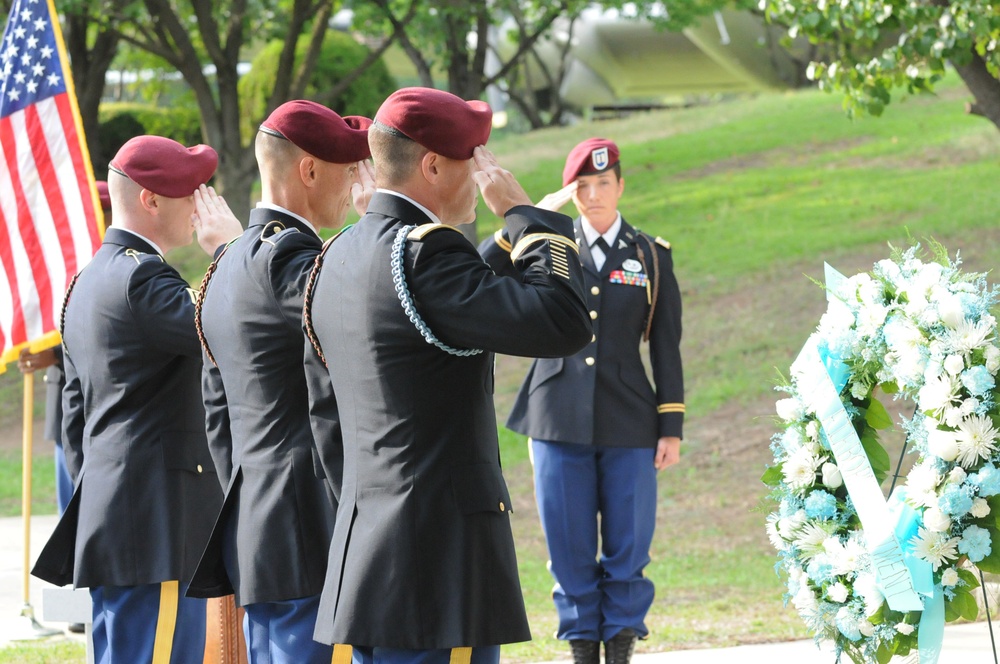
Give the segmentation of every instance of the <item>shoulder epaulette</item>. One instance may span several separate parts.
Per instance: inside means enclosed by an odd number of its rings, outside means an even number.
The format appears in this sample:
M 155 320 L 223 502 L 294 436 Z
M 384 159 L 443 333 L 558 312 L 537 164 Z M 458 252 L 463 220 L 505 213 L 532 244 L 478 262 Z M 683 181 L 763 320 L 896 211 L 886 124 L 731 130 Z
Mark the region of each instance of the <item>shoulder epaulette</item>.
M 421 240 L 430 233 L 438 230 L 445 229 L 461 233 L 458 229 L 444 224 L 436 223 L 424 224 L 418 226 L 408 233 L 407 238 L 409 240 Z
M 145 253 L 132 248 L 130 248 L 125 250 L 125 255 L 134 259 L 137 263 L 141 263 L 145 259 L 154 257 L 161 262 L 165 262 L 163 257 L 157 253 Z
M 660 237 L 656 237 L 655 240 L 656 243 L 665 249 L 670 250 L 671 246 L 670 242 L 665 240 Z
M 288 228 L 282 223 L 278 221 L 271 221 L 264 225 L 264 227 L 261 232 L 260 239 L 261 241 L 269 243 L 273 245 L 275 236 L 287 230 L 298 232 L 296 228 Z
M 503 237 L 503 229 L 498 229 L 495 233 L 493 237 L 494 241 L 499 248 L 505 252 L 510 253 L 512 249 L 512 245 L 507 239 Z

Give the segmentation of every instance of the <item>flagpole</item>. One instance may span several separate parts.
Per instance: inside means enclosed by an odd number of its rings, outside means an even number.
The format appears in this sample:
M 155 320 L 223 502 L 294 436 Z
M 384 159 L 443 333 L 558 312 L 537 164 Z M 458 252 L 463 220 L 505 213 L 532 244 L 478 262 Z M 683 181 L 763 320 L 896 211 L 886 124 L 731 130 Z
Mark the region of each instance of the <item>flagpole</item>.
M 34 372 L 29 371 L 24 373 L 22 460 L 22 490 L 23 546 L 23 604 L 20 615 L 21 623 L 12 640 L 30 640 L 42 638 L 61 633 L 61 630 L 45 627 L 36 621 L 30 599 L 30 557 L 32 475 L 33 412 L 34 408 Z

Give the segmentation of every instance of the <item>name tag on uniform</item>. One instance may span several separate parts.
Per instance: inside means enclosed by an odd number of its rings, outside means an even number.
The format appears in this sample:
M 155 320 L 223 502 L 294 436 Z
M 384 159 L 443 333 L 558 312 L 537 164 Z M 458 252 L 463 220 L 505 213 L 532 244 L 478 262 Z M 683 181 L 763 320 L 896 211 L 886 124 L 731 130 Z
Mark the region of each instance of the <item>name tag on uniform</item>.
M 646 273 L 623 270 L 615 270 L 610 273 L 609 278 L 610 283 L 638 286 L 645 287 L 649 281 Z

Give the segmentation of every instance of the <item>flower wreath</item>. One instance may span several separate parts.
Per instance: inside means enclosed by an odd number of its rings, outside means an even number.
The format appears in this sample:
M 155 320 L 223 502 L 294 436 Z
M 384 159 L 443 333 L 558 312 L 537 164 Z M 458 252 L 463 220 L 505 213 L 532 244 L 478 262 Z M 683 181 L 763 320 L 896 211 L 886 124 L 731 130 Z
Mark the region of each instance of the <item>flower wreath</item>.
M 790 394 L 775 405 L 783 430 L 771 437 L 775 463 L 762 476 L 778 506 L 766 519 L 768 535 L 779 556 L 777 568 L 787 582 L 786 602 L 791 601 L 817 640 L 834 641 L 838 660 L 844 652 L 856 663 L 887 662 L 895 655 L 919 654 L 920 663 L 936 661 L 944 620 L 975 619 L 979 608 L 972 593 L 980 584 L 963 563 L 967 560 L 985 572 L 1000 572 L 1000 409 L 995 379 L 1000 366 L 996 318 L 989 312 L 998 296 L 982 274 L 963 273 L 941 245 L 932 244 L 931 260 L 918 245 L 876 263 L 872 271 L 845 278 L 828 269 L 827 287 L 829 306 L 808 344 L 826 364 L 833 405 L 821 405 L 814 371 L 795 362 L 790 379 L 776 389 Z M 892 427 L 892 419 L 875 396 L 876 390 L 917 404 L 912 417 L 901 421 L 909 450 L 919 455 L 901 487 L 884 503 L 880 488 L 892 465 L 876 431 Z M 887 570 L 900 569 L 887 566 L 880 543 L 898 551 L 915 589 L 921 569 L 927 574 L 918 603 L 892 602 Z M 864 464 L 851 459 L 840 438 L 855 440 Z M 864 485 L 866 472 L 874 476 L 875 498 L 852 487 Z M 865 528 L 865 511 L 872 522 L 891 515 L 890 528 Z M 828 417 L 838 410 L 846 415 L 841 432 Z M 932 597 L 944 608 L 931 618 Z

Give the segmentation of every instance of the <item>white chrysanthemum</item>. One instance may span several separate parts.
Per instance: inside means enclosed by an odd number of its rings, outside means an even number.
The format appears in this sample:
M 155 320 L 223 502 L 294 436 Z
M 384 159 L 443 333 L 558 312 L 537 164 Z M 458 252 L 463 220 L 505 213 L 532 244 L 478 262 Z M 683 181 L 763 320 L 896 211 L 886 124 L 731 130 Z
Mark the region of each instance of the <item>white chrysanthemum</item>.
M 965 369 L 965 362 L 963 356 L 956 353 L 957 354 L 952 354 L 945 358 L 943 365 L 944 369 L 952 376 L 957 376 Z
M 785 541 L 781 536 L 778 530 L 777 523 L 780 517 L 777 513 L 771 513 L 766 519 L 766 531 L 769 539 L 773 547 L 777 550 L 782 550 L 787 546 Z
M 843 543 L 836 537 L 829 537 L 823 545 L 836 575 L 853 575 L 858 569 L 862 559 L 868 555 L 866 548 L 855 539 L 849 539 Z
M 948 375 L 940 375 L 928 378 L 920 389 L 917 398 L 920 409 L 925 412 L 933 412 L 938 411 L 958 401 L 958 382 Z
M 827 525 L 823 522 L 808 522 L 795 532 L 795 537 L 794 544 L 800 551 L 803 559 L 810 559 L 821 553 L 825 552 L 825 542 L 830 537 L 832 526 Z
M 946 342 L 954 352 L 965 354 L 969 353 L 985 345 L 992 335 L 992 327 L 982 319 L 977 322 L 966 320 L 961 321 L 955 329 L 946 331 Z
M 786 422 L 791 423 L 798 421 L 804 418 L 806 413 L 805 405 L 796 396 L 784 399 L 778 400 L 775 405 L 776 411 L 779 417 Z
M 945 425 L 956 429 L 963 420 L 962 408 L 954 406 L 949 406 L 944 409 L 942 414 Z
M 991 419 L 983 416 L 972 415 L 960 423 L 956 437 L 959 453 L 956 461 L 965 468 L 972 468 L 980 459 L 987 459 L 996 448 L 997 431 L 994 427 Z
M 946 533 L 936 533 L 920 527 L 917 535 L 910 539 L 910 543 L 916 556 L 930 563 L 936 572 L 947 561 L 958 559 L 958 554 L 957 546 L 960 540 L 959 538 L 947 538 Z
M 818 420 L 810 420 L 805 427 L 805 434 L 807 439 L 818 444 L 819 440 L 819 436 L 820 426 Z
M 949 567 L 942 572 L 941 582 L 942 586 L 949 587 L 955 586 L 959 580 L 959 576 L 956 569 L 953 567 Z
M 841 581 L 828 586 L 826 590 L 827 597 L 832 601 L 836 603 L 843 603 L 846 601 L 848 594 L 848 589 Z
M 915 629 L 913 625 L 903 622 L 895 624 L 894 629 L 902 635 L 909 635 L 913 633 Z
M 859 574 L 853 585 L 854 592 L 863 599 L 865 607 L 865 616 L 873 616 L 881 607 L 885 600 L 884 596 L 879 587 L 875 575 L 869 571 L 865 573 Z
M 945 461 L 953 461 L 957 458 L 959 451 L 957 440 L 955 432 L 938 429 L 933 430 L 928 432 L 927 441 L 929 453 L 940 458 Z
M 980 404 L 979 398 L 969 397 L 962 401 L 959 409 L 963 416 L 971 414 L 977 410 Z
M 907 477 L 907 498 L 916 505 L 927 506 L 936 505 L 937 499 L 936 489 L 943 479 L 931 463 L 926 462 L 913 467 Z
M 970 512 L 974 518 L 982 518 L 989 515 L 991 511 L 991 509 L 987 501 L 984 498 L 978 497 L 973 500 L 973 503 Z
M 786 459 L 782 467 L 785 481 L 792 489 L 800 491 L 815 484 L 817 471 L 822 461 L 805 446 L 798 450 Z

